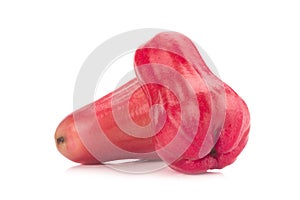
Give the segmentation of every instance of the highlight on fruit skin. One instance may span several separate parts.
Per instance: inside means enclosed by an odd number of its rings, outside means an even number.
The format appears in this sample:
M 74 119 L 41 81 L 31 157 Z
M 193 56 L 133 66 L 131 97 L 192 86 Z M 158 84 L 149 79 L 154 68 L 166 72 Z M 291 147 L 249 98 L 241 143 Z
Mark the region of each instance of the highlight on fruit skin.
M 161 159 L 167 163 L 169 167 L 179 172 L 190 174 L 200 174 L 212 169 L 221 169 L 233 163 L 247 144 L 250 127 L 250 115 L 247 105 L 235 91 L 211 72 L 192 41 L 182 34 L 175 32 L 161 32 L 136 50 L 134 60 L 134 67 L 137 77 L 111 93 L 88 105 L 68 115 L 59 125 L 55 134 L 56 149 L 67 158 L 75 162 L 85 164 L 100 164 L 107 161 L 135 158 L 149 160 L 157 160 Z M 152 129 L 147 129 L 143 132 L 137 129 L 131 129 L 132 133 L 128 134 L 121 126 L 127 127 L 132 121 L 140 127 L 145 127 L 152 123 Z M 150 111 L 152 106 L 159 104 L 164 108 L 164 112 Z M 104 140 L 96 136 L 101 135 L 109 140 L 114 147 L 108 145 Z M 170 72 L 166 73 L 166 69 L 180 75 L 177 77 Z M 195 96 L 196 102 L 192 104 L 191 95 Z M 96 131 L 95 126 L 101 126 L 101 131 Z M 124 111 L 129 110 L 129 116 L 124 115 Z M 121 116 L 121 122 L 114 117 Z M 182 113 L 186 113 L 186 117 L 182 117 Z M 93 121 L 93 113 L 97 118 Z M 164 125 L 160 123 L 164 117 Z M 166 85 L 152 83 L 166 83 Z M 173 85 L 170 89 L 167 85 Z M 130 98 L 126 97 L 130 94 Z

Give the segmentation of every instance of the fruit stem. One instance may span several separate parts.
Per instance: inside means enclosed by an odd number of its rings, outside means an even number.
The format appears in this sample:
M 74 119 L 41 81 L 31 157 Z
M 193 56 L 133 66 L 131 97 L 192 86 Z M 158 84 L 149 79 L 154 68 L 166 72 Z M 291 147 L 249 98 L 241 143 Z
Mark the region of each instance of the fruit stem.
M 62 136 L 58 138 L 57 139 L 56 141 L 58 146 L 60 143 L 64 143 L 65 140 L 63 136 Z

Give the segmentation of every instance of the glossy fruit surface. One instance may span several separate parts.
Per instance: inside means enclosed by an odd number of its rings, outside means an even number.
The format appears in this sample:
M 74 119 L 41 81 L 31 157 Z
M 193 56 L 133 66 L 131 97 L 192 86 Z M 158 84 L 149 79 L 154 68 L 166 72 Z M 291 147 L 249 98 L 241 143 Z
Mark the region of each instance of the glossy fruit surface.
M 248 135 L 250 128 L 250 116 L 247 106 L 240 96 L 210 71 L 192 41 L 182 34 L 174 32 L 162 32 L 136 50 L 134 63 L 137 77 L 106 96 L 68 115 L 59 125 L 55 134 L 55 139 L 58 150 L 66 157 L 73 161 L 85 164 L 96 164 L 119 159 L 144 159 L 149 160 L 162 159 L 173 169 L 184 173 L 193 174 L 203 173 L 210 169 L 220 169 L 234 162 L 245 146 L 248 140 Z

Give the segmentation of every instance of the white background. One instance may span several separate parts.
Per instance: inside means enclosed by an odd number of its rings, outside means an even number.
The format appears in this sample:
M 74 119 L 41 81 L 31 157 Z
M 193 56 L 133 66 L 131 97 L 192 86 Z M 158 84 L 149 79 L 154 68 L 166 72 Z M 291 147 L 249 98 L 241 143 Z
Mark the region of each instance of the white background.
M 218 199 L 247 199 L 260 198 L 299 199 L 299 138 L 299 115 L 300 109 L 299 102 L 300 32 L 299 28 L 300 8 L 296 1 L 193 1 L 184 1 L 180 4 L 173 1 L 126 1 L 103 3 L 99 1 L 50 1 L 46 3 L 39 1 L 0 1 L 0 103 L 0 140 L 0 199 L 34 198 L 63 199 L 106 199 L 110 198 L 131 199 Z M 251 122 L 252 126 L 248 145 L 235 163 L 217 173 L 193 176 L 180 174 L 169 169 L 165 169 L 154 173 L 140 175 L 124 174 L 102 166 L 88 168 L 74 167 L 76 164 L 64 158 L 56 150 L 53 135 L 58 124 L 72 109 L 74 84 L 81 66 L 89 54 L 101 43 L 117 34 L 134 29 L 151 27 L 168 29 L 181 32 L 197 42 L 209 55 L 217 67 L 222 79 L 238 92 L 248 104 L 251 114 Z M 104 82 L 101 88 L 105 91 L 110 89 Z

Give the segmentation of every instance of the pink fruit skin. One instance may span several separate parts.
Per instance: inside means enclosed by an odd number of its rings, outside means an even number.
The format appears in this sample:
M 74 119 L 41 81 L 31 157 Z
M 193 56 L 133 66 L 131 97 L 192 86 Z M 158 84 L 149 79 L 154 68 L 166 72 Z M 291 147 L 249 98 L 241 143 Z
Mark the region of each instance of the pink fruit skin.
M 158 151 L 170 143 L 176 134 L 181 122 L 181 108 L 178 103 L 179 99 L 171 92 L 161 86 L 153 84 L 140 86 L 146 76 L 152 76 L 159 79 L 168 79 L 168 77 L 159 77 L 160 69 L 153 68 L 152 74 L 143 74 L 138 67 L 144 64 L 163 64 L 179 72 L 191 85 L 197 96 L 199 107 L 194 109 L 200 109 L 198 129 L 193 140 L 184 153 L 168 165 L 175 170 L 190 174 L 202 173 L 210 169 L 222 168 L 234 162 L 247 143 L 250 126 L 250 117 L 248 109 L 245 103 L 232 89 L 213 74 L 205 64 L 193 43 L 183 35 L 173 32 L 166 32 L 157 35 L 151 40 L 136 51 L 135 60 L 136 70 L 139 80 L 135 79 L 113 92 L 83 108 L 71 113 L 61 122 L 56 131 L 55 138 L 58 150 L 65 156 L 73 161 L 85 164 L 97 164 L 101 162 L 94 157 L 95 152 L 91 152 L 88 142 L 94 139 L 91 135 L 100 133 L 90 131 L 92 130 L 88 113 L 95 112 L 97 117 L 97 122 L 102 128 L 104 134 L 116 146 L 129 152 L 120 154 L 109 148 L 103 148 L 104 142 L 100 140 L 95 142 L 98 147 L 97 151 L 104 155 L 102 162 L 119 159 L 134 158 L 131 152 L 140 153 Z M 125 134 L 116 123 L 113 115 L 112 102 L 112 96 L 117 93 L 117 108 L 126 108 L 128 101 L 122 98 L 135 89 L 129 101 L 130 116 L 137 125 L 144 126 L 150 124 L 149 111 L 150 104 L 162 104 L 166 111 L 166 122 L 161 130 L 153 137 L 138 138 Z M 158 155 L 167 162 L 171 152 L 162 152 Z M 79 134 L 75 124 L 84 126 L 86 131 Z M 182 85 L 175 85 L 185 96 L 186 88 Z M 155 153 L 148 157 L 142 159 L 159 159 Z M 217 137 L 211 132 L 212 131 L 220 130 Z M 64 136 L 64 141 L 59 144 L 57 140 Z M 155 116 L 151 115 L 152 119 L 158 119 L 162 116 Z M 81 119 L 75 123 L 74 116 Z M 145 132 L 146 137 L 150 133 Z M 187 137 L 191 137 L 187 131 Z
M 197 49 L 189 38 L 183 35 L 175 32 L 164 32 L 159 34 L 137 50 L 135 56 L 135 69 L 138 77 L 141 84 L 147 83 L 147 79 L 156 80 L 166 79 L 166 83 L 173 82 L 176 84 L 174 77 L 166 77 L 162 71 L 162 67 L 157 67 L 158 64 L 173 69 L 186 79 L 196 94 L 199 106 L 190 110 L 198 109 L 200 113 L 200 118 L 191 120 L 199 120 L 199 125 L 196 134 L 188 147 L 183 154 L 179 156 L 176 160 L 172 160 L 172 151 L 181 148 L 181 142 L 172 143 L 172 139 L 176 136 L 178 128 L 180 127 L 180 117 L 181 109 L 178 100 L 171 91 L 166 88 L 159 85 L 151 84 L 146 84 L 142 86 L 147 95 L 150 105 L 161 103 L 166 111 L 166 122 L 164 126 L 157 134 L 154 138 L 154 142 L 159 155 L 164 161 L 168 162 L 170 167 L 181 172 L 191 174 L 203 173 L 210 169 L 222 168 L 234 162 L 247 143 L 250 126 L 250 116 L 246 103 L 231 88 L 212 73 L 203 60 Z M 185 85 L 178 85 L 180 91 L 184 94 L 188 89 Z M 167 146 L 171 146 L 169 151 L 158 151 Z M 191 137 L 189 131 L 185 131 L 183 137 Z M 147 71 L 141 67 L 146 65 L 152 65 Z M 161 116 L 151 116 L 158 119 Z M 188 101 L 187 98 L 182 101 Z
M 160 160 L 155 151 L 152 137 L 142 137 L 131 135 L 121 129 L 123 124 L 129 121 L 123 120 L 117 125 L 113 112 L 117 115 L 123 115 L 122 111 L 129 109 L 130 118 L 139 126 L 145 126 L 150 122 L 149 113 L 149 106 L 146 97 L 141 89 L 137 79 L 133 79 L 119 88 L 96 101 L 77 110 L 67 116 L 58 126 L 55 133 L 55 140 L 57 148 L 61 154 L 72 161 L 84 164 L 98 164 L 109 161 L 123 159 L 133 159 L 156 160 Z M 126 98 L 130 92 L 131 94 L 130 98 Z M 144 135 L 150 135 L 146 132 L 143 132 Z M 101 130 L 97 129 L 99 125 Z

